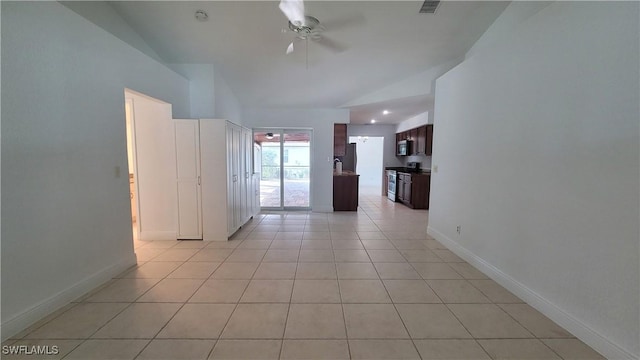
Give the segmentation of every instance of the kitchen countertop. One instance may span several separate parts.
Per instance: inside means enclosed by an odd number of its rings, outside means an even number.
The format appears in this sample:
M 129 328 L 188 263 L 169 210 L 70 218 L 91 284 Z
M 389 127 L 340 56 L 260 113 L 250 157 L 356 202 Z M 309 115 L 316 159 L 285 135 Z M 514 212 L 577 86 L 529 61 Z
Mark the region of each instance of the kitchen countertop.
M 430 175 L 431 173 L 431 169 L 420 169 L 418 172 L 413 169 L 408 168 L 404 167 L 385 167 L 385 170 L 391 170 L 399 172 L 409 173 L 414 174 L 419 174 L 417 175 L 423 174 Z
M 342 173 L 343 174 L 338 174 L 334 169 L 334 171 L 333 175 L 336 176 L 360 176 L 360 175 L 352 171 L 347 170 L 343 170 Z

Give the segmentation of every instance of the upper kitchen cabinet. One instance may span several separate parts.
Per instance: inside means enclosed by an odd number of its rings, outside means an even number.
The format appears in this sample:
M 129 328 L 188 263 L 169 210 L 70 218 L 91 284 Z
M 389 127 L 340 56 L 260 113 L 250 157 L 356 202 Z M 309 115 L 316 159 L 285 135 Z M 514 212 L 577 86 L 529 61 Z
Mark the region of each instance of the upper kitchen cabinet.
M 418 132 L 418 128 L 414 128 L 414 129 L 409 130 L 409 135 L 408 140 L 415 141 L 417 140 Z
M 416 155 L 421 153 L 420 150 L 421 149 L 418 144 L 417 142 L 418 138 L 418 128 L 415 128 L 408 131 L 408 140 L 412 141 L 412 145 L 410 148 L 410 155 Z
M 425 125 L 426 126 L 421 126 L 417 128 L 416 149 L 416 153 L 419 154 L 425 154 L 426 144 L 427 130 L 427 126 Z
M 421 155 L 432 156 L 433 128 L 433 124 L 428 124 L 409 130 L 396 134 L 396 141 L 409 140 L 413 142 L 413 147 L 412 145 L 409 155 Z
M 345 156 L 346 152 L 347 138 L 347 124 L 334 124 L 334 157 L 341 156 Z
M 432 155 L 433 137 L 433 126 L 431 123 L 430 125 L 426 125 L 426 136 L 425 151 L 425 155 L 430 156 Z
M 433 128 L 433 124 L 428 124 L 430 125 L 425 125 L 417 128 L 417 154 L 423 154 L 427 156 L 432 156 Z

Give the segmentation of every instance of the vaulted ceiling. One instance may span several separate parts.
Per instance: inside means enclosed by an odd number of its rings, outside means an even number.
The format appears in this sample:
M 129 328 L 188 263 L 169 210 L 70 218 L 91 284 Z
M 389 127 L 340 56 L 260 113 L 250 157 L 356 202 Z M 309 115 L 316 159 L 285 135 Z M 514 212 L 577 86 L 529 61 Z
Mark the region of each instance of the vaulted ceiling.
M 117 1 L 110 4 L 166 63 L 214 63 L 244 106 L 253 107 L 335 108 L 363 95 L 463 55 L 493 22 L 506 6 L 507 2 L 455 1 L 443 1 L 435 14 L 419 14 L 422 1 L 305 1 L 306 14 L 317 18 L 326 28 L 324 35 L 345 49 L 337 53 L 310 40 L 306 50 L 304 41 L 297 43 L 294 53 L 286 56 L 285 49 L 295 36 L 291 32 L 283 33 L 282 29 L 287 28 L 287 19 L 279 10 L 277 1 Z M 389 99 L 391 106 L 394 102 L 412 110 L 403 115 L 427 109 L 430 101 L 429 94 L 414 94 L 413 99 Z M 383 102 L 358 108 L 363 114 L 385 106 Z M 197 10 L 205 10 L 209 17 L 206 22 L 197 21 L 194 15 Z M 359 122 L 369 121 L 364 114 Z

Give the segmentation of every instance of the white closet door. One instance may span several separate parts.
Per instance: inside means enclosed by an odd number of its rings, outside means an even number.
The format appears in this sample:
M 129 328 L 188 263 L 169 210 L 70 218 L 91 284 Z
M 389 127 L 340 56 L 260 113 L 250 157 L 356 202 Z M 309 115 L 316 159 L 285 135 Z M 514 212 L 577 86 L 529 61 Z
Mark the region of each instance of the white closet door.
M 233 156 L 234 178 L 234 218 L 235 219 L 234 226 L 234 232 L 243 224 L 242 219 L 242 199 L 241 192 L 242 188 L 241 183 L 242 177 L 241 173 L 242 169 L 241 142 L 242 139 L 241 134 L 241 128 L 237 127 L 234 127 L 233 136 Z
M 239 211 L 240 217 L 240 225 L 245 223 L 248 220 L 246 208 L 247 198 L 246 194 L 247 184 L 245 176 L 246 158 L 244 154 L 245 144 L 246 140 L 245 135 L 246 130 L 243 127 L 240 132 L 239 150 L 239 157 L 240 169 L 239 173 L 240 193 L 240 207 Z
M 226 138 L 227 172 L 227 206 L 226 210 L 227 214 L 227 235 L 231 235 L 235 230 L 235 207 L 234 192 L 236 173 L 234 170 L 233 153 L 234 150 L 233 145 L 233 126 L 227 123 L 226 134 Z
M 253 187 L 251 175 L 252 171 L 251 157 L 252 151 L 252 134 L 250 129 L 243 128 L 242 135 L 243 139 L 242 144 L 243 168 L 242 176 L 243 178 L 242 185 L 243 183 L 242 196 L 242 215 L 243 223 L 247 223 L 252 215 L 251 211 L 253 198 L 252 193 L 252 189 Z
M 199 132 L 199 125 L 198 121 L 192 120 L 174 120 L 176 159 L 177 189 L 178 207 L 178 220 L 177 239 L 202 239 L 201 189 L 200 182 L 200 155 Z
M 231 235 L 242 225 L 241 216 L 241 199 L 240 186 L 241 158 L 240 154 L 241 148 L 241 128 L 228 122 L 227 127 L 227 152 L 228 184 L 228 191 L 227 189 L 228 199 L 227 209 L 228 215 L 228 234 Z

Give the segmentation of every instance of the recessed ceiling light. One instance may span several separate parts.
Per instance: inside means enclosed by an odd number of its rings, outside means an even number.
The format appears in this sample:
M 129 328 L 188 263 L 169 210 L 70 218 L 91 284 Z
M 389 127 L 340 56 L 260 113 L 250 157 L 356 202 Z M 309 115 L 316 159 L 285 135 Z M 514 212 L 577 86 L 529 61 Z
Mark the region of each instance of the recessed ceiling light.
M 203 10 L 197 10 L 195 13 L 195 18 L 199 21 L 203 22 L 208 20 L 208 14 Z
M 387 110 L 383 110 L 383 115 L 388 115 L 390 112 Z
M 372 123 L 376 123 L 376 120 L 375 119 L 371 119 L 370 123 L 371 122 Z

